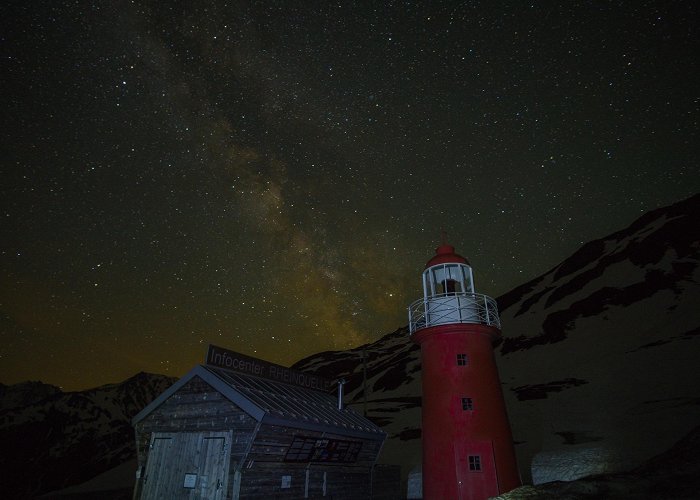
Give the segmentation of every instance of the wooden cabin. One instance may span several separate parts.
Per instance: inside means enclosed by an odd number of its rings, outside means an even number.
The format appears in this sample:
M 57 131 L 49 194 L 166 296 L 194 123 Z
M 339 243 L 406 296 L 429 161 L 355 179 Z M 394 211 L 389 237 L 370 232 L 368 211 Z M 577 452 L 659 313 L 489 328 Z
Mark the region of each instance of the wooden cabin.
M 138 468 L 134 499 L 286 499 L 318 498 L 349 499 L 399 498 L 399 467 L 375 466 L 386 435 L 380 428 L 350 408 L 339 408 L 337 396 L 327 391 L 331 385 L 329 381 L 210 345 L 206 364 L 197 366 L 134 417 L 138 458 Z

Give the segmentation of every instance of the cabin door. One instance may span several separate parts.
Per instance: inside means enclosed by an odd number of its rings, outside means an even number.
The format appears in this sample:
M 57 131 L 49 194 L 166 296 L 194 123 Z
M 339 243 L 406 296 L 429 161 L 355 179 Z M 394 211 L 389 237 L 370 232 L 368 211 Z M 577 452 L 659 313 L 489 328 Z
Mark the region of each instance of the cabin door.
M 226 496 L 230 458 L 230 449 L 232 432 L 175 433 L 154 433 L 148 455 L 141 500 L 197 500 L 201 499 L 224 500 Z

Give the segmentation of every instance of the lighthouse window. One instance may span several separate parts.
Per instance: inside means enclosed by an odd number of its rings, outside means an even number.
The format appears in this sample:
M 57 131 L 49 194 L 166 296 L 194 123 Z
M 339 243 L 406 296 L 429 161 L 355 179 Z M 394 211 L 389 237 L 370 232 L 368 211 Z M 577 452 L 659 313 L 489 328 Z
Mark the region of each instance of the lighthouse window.
M 461 354 L 457 354 L 457 365 L 460 366 L 465 366 L 468 364 L 467 355 L 465 354 L 459 353 Z
M 469 267 L 468 269 L 466 266 L 462 268 L 465 287 L 465 292 L 472 293 L 474 292 L 473 288 L 471 271 Z
M 481 471 L 481 457 L 478 455 L 469 455 L 468 457 L 469 469 L 471 471 Z
M 450 279 L 443 281 L 444 285 L 444 292 L 450 294 L 457 293 L 461 292 L 461 287 L 459 282 L 455 280 Z
M 473 402 L 472 398 L 466 397 L 462 399 L 462 407 L 464 411 L 473 410 Z
M 464 278 L 459 266 L 453 265 L 445 265 L 443 266 L 432 269 L 432 288 L 436 295 L 463 293 L 463 288 Z

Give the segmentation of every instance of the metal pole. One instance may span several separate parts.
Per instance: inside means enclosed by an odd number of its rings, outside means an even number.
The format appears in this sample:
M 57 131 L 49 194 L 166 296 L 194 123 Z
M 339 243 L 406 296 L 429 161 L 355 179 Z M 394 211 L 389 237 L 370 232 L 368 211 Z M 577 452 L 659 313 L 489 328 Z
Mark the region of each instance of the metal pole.
M 485 295 L 484 297 L 484 304 L 486 312 L 486 315 L 487 325 L 489 325 L 491 324 L 489 312 L 487 299 Z
M 367 418 L 367 353 L 363 348 L 362 352 L 363 372 L 363 415 Z
M 343 410 L 344 405 L 343 404 L 343 398 L 344 392 L 343 387 L 346 382 L 346 380 L 341 378 L 338 382 L 338 410 Z

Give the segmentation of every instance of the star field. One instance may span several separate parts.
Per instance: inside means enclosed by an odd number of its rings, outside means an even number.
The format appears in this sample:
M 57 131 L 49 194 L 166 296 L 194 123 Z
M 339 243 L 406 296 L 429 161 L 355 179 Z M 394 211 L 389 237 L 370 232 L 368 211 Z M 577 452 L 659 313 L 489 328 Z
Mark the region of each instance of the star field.
M 340 3 L 217 1 L 196 6 L 189 2 L 11 2 L 3 7 L 3 148 L 0 193 L 0 382 L 36 379 L 74 389 L 120 380 L 141 370 L 179 375 L 202 360 L 208 342 L 285 365 L 318 351 L 356 347 L 406 324 L 406 304 L 420 297 L 420 273 L 445 228 L 451 243 L 473 263 L 477 290 L 495 297 L 551 268 L 585 242 L 621 228 L 642 213 L 700 191 L 698 160 L 698 11 L 693 2 L 374 2 Z

